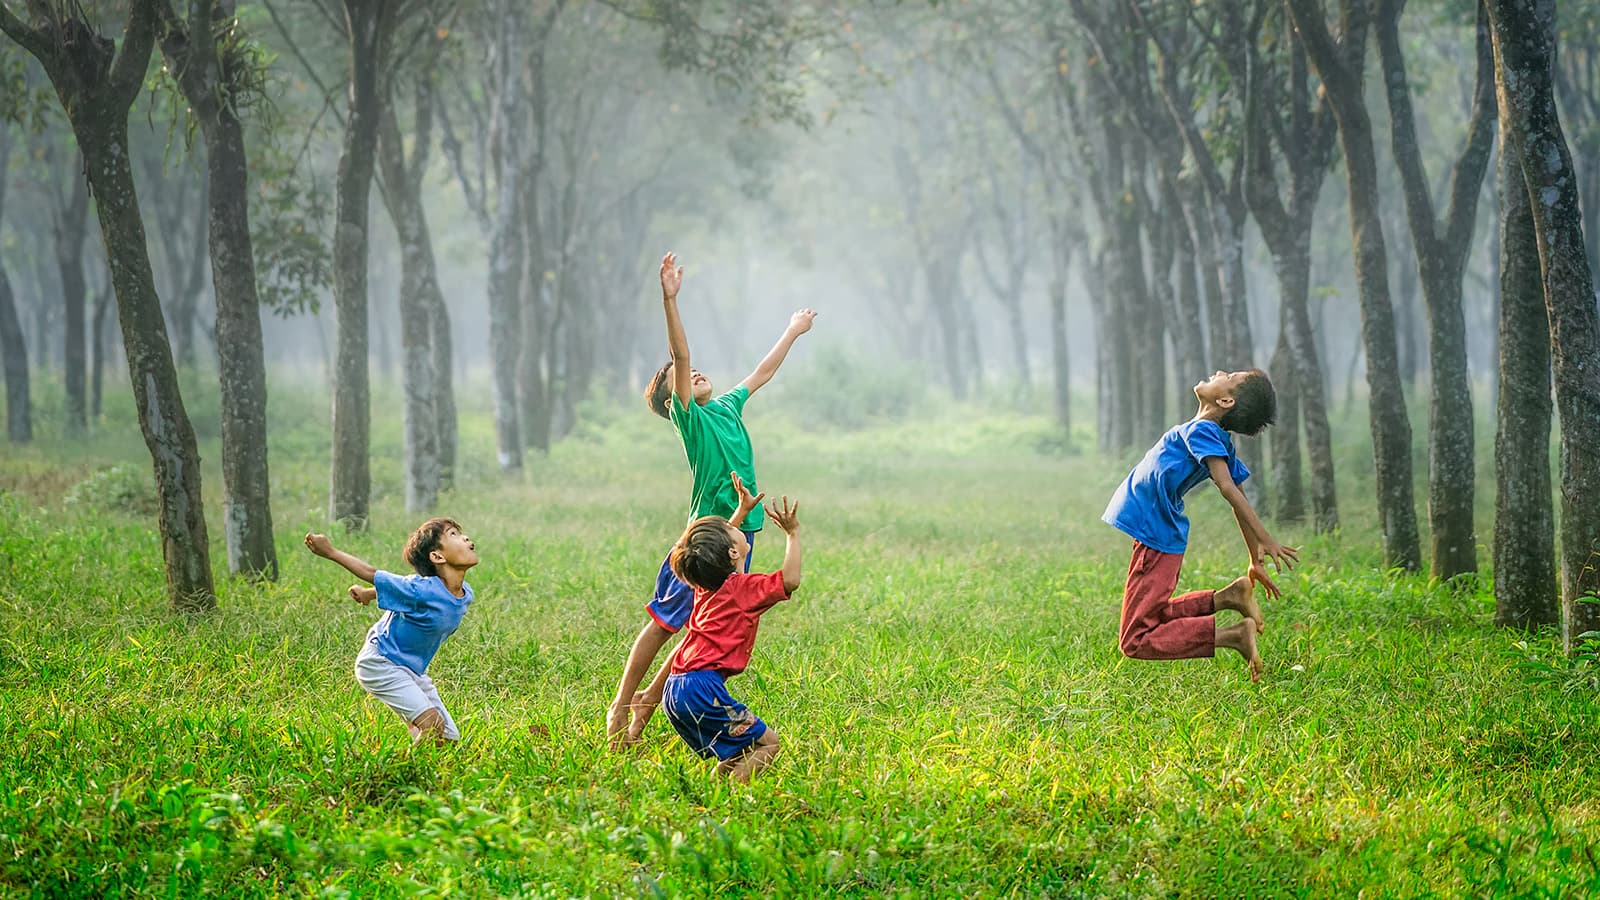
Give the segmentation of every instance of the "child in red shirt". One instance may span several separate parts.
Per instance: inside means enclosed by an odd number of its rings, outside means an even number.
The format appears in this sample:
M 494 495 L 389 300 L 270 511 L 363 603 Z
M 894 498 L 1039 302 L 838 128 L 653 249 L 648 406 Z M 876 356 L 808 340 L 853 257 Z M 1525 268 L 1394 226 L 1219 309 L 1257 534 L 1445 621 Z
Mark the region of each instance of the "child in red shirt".
M 767 574 L 746 574 L 741 570 L 748 547 L 737 522 L 710 515 L 693 521 L 668 557 L 676 576 L 695 588 L 694 606 L 684 638 L 673 657 L 663 696 L 663 707 L 674 729 L 699 756 L 718 759 L 716 773 L 744 782 L 771 762 L 779 750 L 778 734 L 728 693 L 725 681 L 747 668 L 761 614 L 793 593 L 801 582 L 801 555 L 797 504 L 784 497 L 781 504 L 768 504 L 767 514 L 787 535 L 782 570 Z M 734 476 L 741 502 L 734 519 L 738 520 L 761 499 L 751 497 Z

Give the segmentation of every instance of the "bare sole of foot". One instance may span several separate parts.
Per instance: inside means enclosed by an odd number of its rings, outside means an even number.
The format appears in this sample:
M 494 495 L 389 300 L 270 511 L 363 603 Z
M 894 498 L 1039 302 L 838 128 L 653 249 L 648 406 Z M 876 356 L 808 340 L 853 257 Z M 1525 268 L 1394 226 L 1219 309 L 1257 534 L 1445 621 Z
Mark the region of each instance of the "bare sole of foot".
M 1239 612 L 1246 617 L 1254 620 L 1256 633 L 1264 633 L 1264 617 L 1254 592 L 1254 586 L 1248 576 L 1241 576 L 1216 593 L 1215 604 L 1218 608 L 1228 609 Z

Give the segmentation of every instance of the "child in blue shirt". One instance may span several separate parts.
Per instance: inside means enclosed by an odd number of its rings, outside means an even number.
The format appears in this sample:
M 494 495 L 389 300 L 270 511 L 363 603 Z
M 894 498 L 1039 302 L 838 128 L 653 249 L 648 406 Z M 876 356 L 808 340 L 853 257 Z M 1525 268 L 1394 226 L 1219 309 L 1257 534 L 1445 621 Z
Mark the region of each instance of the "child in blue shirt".
M 1269 557 L 1281 571 L 1298 560 L 1297 549 L 1283 545 L 1271 537 L 1238 486 L 1250 474 L 1235 452 L 1229 432 L 1254 435 L 1275 418 L 1275 393 L 1264 371 L 1254 369 L 1229 373 L 1220 371 L 1193 388 L 1200 407 L 1194 419 L 1168 430 L 1119 486 L 1101 518 L 1135 540 L 1125 588 L 1119 643 L 1125 656 L 1142 659 L 1176 659 L 1212 656 L 1217 647 L 1235 650 L 1245 658 L 1254 681 L 1263 669 L 1255 636 L 1264 629 L 1263 615 L 1253 595 L 1254 583 L 1260 582 L 1271 598 L 1282 595 L 1262 566 Z M 1188 537 L 1188 521 L 1183 512 L 1183 496 L 1209 477 L 1233 509 L 1249 555 L 1248 573 L 1220 590 L 1196 591 L 1173 597 Z M 1217 629 L 1214 614 L 1218 608 L 1240 612 L 1245 620 L 1225 628 Z
M 315 555 L 335 561 L 372 587 L 350 586 L 350 598 L 363 605 L 375 601 L 385 614 L 370 628 L 355 664 L 356 679 L 367 692 L 386 704 L 406 722 L 414 742 L 425 736 L 438 745 L 459 740 L 461 735 L 425 671 L 445 639 L 457 629 L 473 599 L 473 591 L 464 580 L 465 572 L 478 562 L 475 545 L 454 519 L 439 517 L 424 522 L 408 539 L 403 554 L 418 574 L 406 576 L 394 575 L 334 547 L 325 535 L 308 533 L 303 542 Z

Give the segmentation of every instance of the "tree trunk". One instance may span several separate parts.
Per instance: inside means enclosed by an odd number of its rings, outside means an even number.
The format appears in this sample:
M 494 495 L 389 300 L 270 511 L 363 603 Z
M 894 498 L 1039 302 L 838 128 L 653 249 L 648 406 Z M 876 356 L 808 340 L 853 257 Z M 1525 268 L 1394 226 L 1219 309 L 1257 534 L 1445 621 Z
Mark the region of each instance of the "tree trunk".
M 1277 417 L 1269 437 L 1275 504 L 1274 516 L 1281 524 L 1300 523 L 1304 517 L 1304 493 L 1299 436 L 1299 392 L 1288 331 L 1288 324 L 1286 320 L 1280 326 L 1280 333 L 1270 365 L 1277 399 Z
M 86 356 L 86 321 L 87 291 L 83 268 L 84 239 L 87 231 L 88 185 L 76 172 L 68 172 L 73 186 L 65 205 L 57 211 L 54 233 L 57 268 L 60 280 L 64 327 L 63 360 L 65 389 L 64 430 L 68 437 L 82 437 L 87 431 Z
M 215 608 L 196 438 L 182 400 L 159 301 L 154 286 L 144 229 L 126 149 L 128 145 L 125 108 L 120 112 L 86 104 L 72 125 L 84 154 L 118 301 L 119 315 L 140 424 L 153 462 L 169 602 L 179 612 L 195 612 Z
M 90 330 L 91 361 L 90 366 L 90 420 L 99 423 L 103 407 L 103 377 L 108 346 L 105 333 L 106 317 L 114 299 L 114 292 L 108 276 L 106 284 L 97 292 L 93 307 Z
M 420 193 L 420 171 L 414 173 L 407 161 L 394 111 L 384 113 L 379 146 L 384 186 L 383 196 L 400 243 L 401 271 L 398 303 L 404 404 L 404 441 L 403 464 L 406 511 L 419 514 L 436 506 L 440 483 L 439 426 L 437 415 L 436 359 L 432 346 L 435 308 L 431 297 L 439 293 L 435 263 Z M 424 159 L 426 151 L 420 146 L 414 152 Z M 418 141 L 432 139 L 419 130 Z
M 1318 0 L 1288 0 L 1295 23 L 1306 44 L 1307 53 L 1331 101 L 1346 162 L 1353 250 L 1361 313 L 1362 344 L 1365 352 L 1378 507 L 1386 567 L 1412 572 L 1421 568 L 1420 545 L 1414 504 L 1410 427 L 1399 377 L 1393 306 L 1390 302 L 1385 242 L 1382 227 L 1376 163 L 1370 120 L 1365 107 L 1360 76 L 1362 53 L 1336 46 L 1328 32 Z
M 1428 508 L 1431 534 L 1431 566 L 1433 577 L 1445 581 L 1476 570 L 1474 416 L 1468 368 L 1466 325 L 1462 301 L 1462 281 L 1470 252 L 1476 209 L 1494 133 L 1493 64 L 1487 24 L 1480 7 L 1476 40 L 1477 81 L 1469 130 L 1455 165 L 1447 208 L 1442 220 L 1437 217 L 1416 134 L 1407 74 L 1398 31 L 1402 0 L 1383 0 L 1377 31 L 1392 124 L 1392 145 L 1403 184 L 1409 229 L 1426 307 L 1430 381 Z
M 333 433 L 329 516 L 354 528 L 366 528 L 370 498 L 370 400 L 368 296 L 369 201 L 382 101 L 378 88 L 381 58 L 387 35 L 390 12 L 382 0 L 345 0 L 344 6 L 350 33 L 351 65 L 349 110 L 336 180 L 336 223 L 334 247 L 334 296 L 337 319 L 336 359 L 333 396 Z
M 1493 30 L 1501 126 L 1508 131 L 1527 183 L 1537 235 L 1544 296 L 1552 337 L 1552 356 L 1556 402 L 1560 415 L 1562 597 L 1566 614 L 1565 639 L 1570 651 L 1600 627 L 1600 606 L 1583 601 L 1600 589 L 1600 517 L 1593 513 L 1600 508 L 1600 380 L 1600 325 L 1586 252 L 1572 162 L 1555 108 L 1552 83 L 1555 54 L 1555 5 L 1553 0 L 1490 0 L 1489 9 Z
M 1070 360 L 1070 347 L 1067 335 L 1066 299 L 1071 257 L 1065 226 L 1053 227 L 1053 248 L 1054 270 L 1049 287 L 1051 353 L 1054 390 L 1053 405 L 1056 420 L 1064 439 L 1070 445 L 1072 420 L 1070 386 L 1071 373 Z
M 1561 611 L 1555 571 L 1555 542 L 1549 450 L 1551 419 L 1550 333 L 1538 258 L 1538 241 L 1526 184 L 1515 149 L 1507 143 L 1508 128 L 1501 133 L 1498 190 L 1501 210 L 1499 364 L 1496 442 L 1496 507 L 1493 553 L 1496 625 L 1526 629 L 1561 623 Z
M 1318 534 L 1335 530 L 1339 523 L 1334 462 L 1328 413 L 1327 395 L 1317 342 L 1307 304 L 1310 278 L 1309 221 L 1305 230 L 1296 237 L 1297 250 L 1275 260 L 1282 293 L 1284 325 L 1288 335 L 1290 354 L 1294 362 L 1293 376 L 1298 397 L 1300 418 L 1303 425 L 1310 473 L 1310 493 L 1313 527 Z
M 267 389 L 258 291 L 249 221 L 248 167 L 243 131 L 231 105 L 219 104 L 214 118 L 207 122 L 208 208 L 209 248 L 216 308 L 216 337 L 221 393 L 221 429 L 225 535 L 230 574 L 276 581 L 278 566 L 273 540 L 267 434 Z
M 31 394 L 26 343 L 16 309 L 10 281 L 0 261 L 0 358 L 4 365 L 8 440 L 14 443 L 26 443 L 32 440 Z
M 31 442 L 32 437 L 31 384 L 25 335 L 17 312 L 14 293 L 2 259 L 0 259 L 0 362 L 3 366 L 6 400 L 8 441 L 15 443 Z M 8 164 L 13 148 L 13 135 L 8 131 L 0 131 L 0 214 L 5 208 Z

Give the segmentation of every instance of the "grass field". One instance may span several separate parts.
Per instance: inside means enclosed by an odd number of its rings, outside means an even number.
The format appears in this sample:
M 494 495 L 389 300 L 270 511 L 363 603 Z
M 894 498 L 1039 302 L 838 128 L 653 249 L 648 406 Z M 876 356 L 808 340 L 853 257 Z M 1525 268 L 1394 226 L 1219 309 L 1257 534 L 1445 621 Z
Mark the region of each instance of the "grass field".
M 735 894 L 961 896 L 1591 896 L 1600 889 L 1600 706 L 1588 672 L 1556 658 L 1552 640 L 1494 630 L 1491 595 L 1381 573 L 1360 417 L 1340 479 L 1346 527 L 1329 539 L 1283 529 L 1305 560 L 1266 609 L 1265 678 L 1253 685 L 1237 656 L 1159 665 L 1122 659 L 1115 630 L 1128 543 L 1098 517 L 1129 461 L 1054 453 L 1042 418 L 965 410 L 843 433 L 800 424 L 756 400 L 749 409 L 763 489 L 802 499 L 806 584 L 765 618 L 750 669 L 731 689 L 784 736 L 784 754 L 750 787 L 718 783 L 658 716 L 637 752 L 606 752 L 602 718 L 661 556 L 683 522 L 688 476 L 669 426 L 639 408 L 605 410 L 511 485 L 496 478 L 485 398 L 466 397 L 460 487 L 442 502 L 479 543 L 475 606 L 430 669 L 466 738 L 458 748 L 413 751 L 397 718 L 356 686 L 350 667 L 374 611 L 344 597 L 350 576 L 299 546 L 307 529 L 326 530 L 326 399 L 285 387 L 273 393 L 272 476 L 282 579 L 262 587 L 219 579 L 220 609 L 191 621 L 166 610 L 153 520 L 116 489 L 141 479 L 91 475 L 121 462 L 141 476 L 149 466 L 128 409 L 111 409 L 101 436 L 78 446 L 47 439 L 0 456 L 0 891 L 21 896 L 722 896 Z M 416 520 L 399 506 L 399 416 L 389 396 L 374 405 L 375 498 L 371 531 L 335 539 L 384 568 L 400 569 L 399 547 Z M 1240 539 L 1224 504 L 1211 491 L 1190 503 L 1195 535 L 1182 584 L 1217 587 L 1241 571 Z M 208 495 L 220 497 L 215 425 L 197 399 Z M 755 568 L 776 568 L 783 541 L 774 528 L 757 541 Z M 219 514 L 212 515 L 213 563 L 221 565 Z

